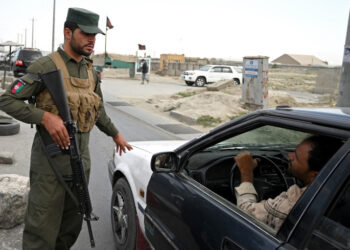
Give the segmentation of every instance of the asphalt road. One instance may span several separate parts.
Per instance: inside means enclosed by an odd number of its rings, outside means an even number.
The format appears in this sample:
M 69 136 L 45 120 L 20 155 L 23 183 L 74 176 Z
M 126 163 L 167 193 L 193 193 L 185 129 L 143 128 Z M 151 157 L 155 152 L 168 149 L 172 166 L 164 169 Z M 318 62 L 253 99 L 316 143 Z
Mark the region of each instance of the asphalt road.
M 91 175 L 89 187 L 94 213 L 100 217 L 99 221 L 91 223 L 95 239 L 96 249 L 111 250 L 115 248 L 111 227 L 110 216 L 110 206 L 112 190 L 108 175 L 107 165 L 110 158 L 111 160 L 114 145 L 113 141 L 95 127 L 91 133 L 90 146 L 92 165 Z M 164 140 L 176 139 L 174 137 L 133 117 L 121 112 L 114 108 L 106 105 L 106 111 L 117 126 L 124 138 L 128 141 Z M 86 223 L 84 223 L 82 232 L 81 232 L 77 242 L 72 249 L 77 250 L 83 250 L 90 249 L 90 243 Z

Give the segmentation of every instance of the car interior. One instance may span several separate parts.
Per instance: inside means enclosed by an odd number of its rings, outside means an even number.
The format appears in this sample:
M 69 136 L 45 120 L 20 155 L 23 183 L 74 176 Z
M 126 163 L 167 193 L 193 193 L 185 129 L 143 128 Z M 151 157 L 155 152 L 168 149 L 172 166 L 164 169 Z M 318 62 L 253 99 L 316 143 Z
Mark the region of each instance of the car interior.
M 269 198 L 274 198 L 282 192 L 287 190 L 291 185 L 296 184 L 301 185 L 301 183 L 288 172 L 289 160 L 288 153 L 293 152 L 299 143 L 313 134 L 267 125 L 246 132 L 223 140 L 201 150 L 189 157 L 186 163 L 185 169 L 186 173 L 196 181 L 217 194 L 236 205 L 234 187 L 240 186 L 240 172 L 235 162 L 234 157 L 238 154 L 244 151 L 250 152 L 254 158 L 261 158 L 258 166 L 254 171 L 254 186 L 258 194 L 258 200 L 265 200 Z

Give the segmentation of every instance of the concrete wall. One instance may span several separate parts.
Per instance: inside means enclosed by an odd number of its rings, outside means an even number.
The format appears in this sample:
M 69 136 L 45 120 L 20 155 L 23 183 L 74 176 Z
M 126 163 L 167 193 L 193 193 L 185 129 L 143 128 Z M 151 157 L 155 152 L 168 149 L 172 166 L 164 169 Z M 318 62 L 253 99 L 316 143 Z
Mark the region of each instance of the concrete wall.
M 327 68 L 319 69 L 317 70 L 318 74 L 314 91 L 314 93 L 320 94 L 324 94 L 326 93 L 331 94 L 335 94 L 337 93 L 341 75 L 341 69 L 342 68 L 339 67 L 335 68 Z

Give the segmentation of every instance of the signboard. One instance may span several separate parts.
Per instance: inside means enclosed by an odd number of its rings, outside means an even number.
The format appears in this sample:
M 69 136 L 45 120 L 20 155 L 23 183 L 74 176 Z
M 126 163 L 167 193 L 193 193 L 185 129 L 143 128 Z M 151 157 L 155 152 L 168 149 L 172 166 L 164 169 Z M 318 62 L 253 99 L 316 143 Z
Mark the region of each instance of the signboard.
M 258 76 L 258 60 L 247 60 L 245 64 L 245 76 L 249 77 L 253 77 L 257 78 Z
M 344 62 L 345 62 L 349 63 L 350 61 L 350 46 L 345 46 L 344 51 L 343 63 Z
M 141 71 L 141 67 L 142 65 L 141 60 L 144 59 L 145 61 L 146 64 L 147 62 L 148 70 L 147 74 L 149 74 L 151 69 L 151 58 L 138 58 L 137 62 L 135 64 L 135 72 L 136 74 L 140 74 L 142 73 Z

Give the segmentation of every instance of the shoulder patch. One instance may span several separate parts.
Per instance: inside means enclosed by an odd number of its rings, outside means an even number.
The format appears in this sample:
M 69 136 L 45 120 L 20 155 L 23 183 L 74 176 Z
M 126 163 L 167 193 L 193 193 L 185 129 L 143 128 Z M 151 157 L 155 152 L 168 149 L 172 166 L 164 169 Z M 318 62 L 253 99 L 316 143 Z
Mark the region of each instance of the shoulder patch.
M 10 90 L 11 88 L 11 93 L 14 94 L 16 94 L 20 92 L 21 90 L 26 84 L 25 82 L 19 79 L 20 80 L 17 80 L 12 84 Z

